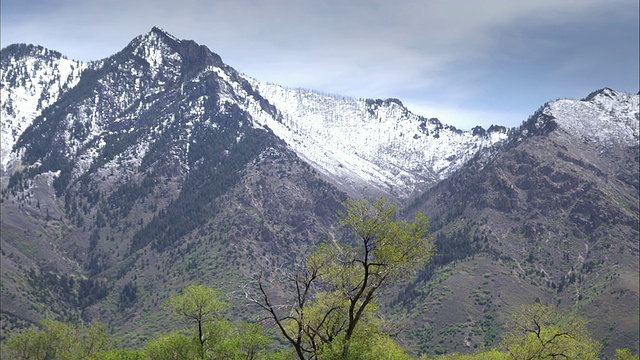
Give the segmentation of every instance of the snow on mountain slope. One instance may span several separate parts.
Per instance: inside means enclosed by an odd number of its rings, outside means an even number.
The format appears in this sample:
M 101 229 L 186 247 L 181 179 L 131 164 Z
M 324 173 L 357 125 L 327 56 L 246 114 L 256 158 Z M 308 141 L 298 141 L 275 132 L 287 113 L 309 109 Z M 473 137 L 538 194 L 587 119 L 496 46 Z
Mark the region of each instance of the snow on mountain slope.
M 76 85 L 80 79 L 80 74 L 89 65 L 76 61 L 66 59 L 59 53 L 41 47 L 17 44 L 3 49 L 1 64 L 0 87 L 1 106 L 0 110 L 1 126 L 1 139 L 0 166 L 4 170 L 11 160 L 16 159 L 16 154 L 11 154 L 11 150 L 20 135 L 45 108 L 56 101 L 61 94 Z
M 559 127 L 570 134 L 588 142 L 594 142 L 601 147 L 617 144 L 624 146 L 637 146 L 639 141 L 640 111 L 639 95 L 620 92 L 605 88 L 591 94 L 581 101 L 565 99 L 552 102 L 545 107 L 544 114 L 553 116 Z
M 506 138 L 506 128 L 480 134 L 460 131 L 435 119 L 426 119 L 411 113 L 397 100 L 358 100 L 267 84 L 240 75 L 209 50 L 190 41 L 177 39 L 158 27 L 150 32 L 137 37 L 121 52 L 99 64 L 87 65 L 64 59 L 60 54 L 31 46 L 19 56 L 3 55 L 2 99 L 3 123 L 2 164 L 3 170 L 16 155 L 10 155 L 10 151 L 21 134 L 45 108 L 57 100 L 62 92 L 77 84 L 83 69 L 90 67 L 111 73 L 84 90 L 77 107 L 68 115 L 63 126 L 66 130 L 60 139 L 68 145 L 64 155 L 75 163 L 74 178 L 86 171 L 114 135 L 123 131 L 130 132 L 147 123 L 141 115 L 156 108 L 158 101 L 173 103 L 189 88 L 210 87 L 210 79 L 215 79 L 217 107 L 231 111 L 236 106 L 249 115 L 255 126 L 268 128 L 317 169 L 352 195 L 379 193 L 406 198 L 444 178 L 463 164 L 480 149 Z M 184 159 L 188 151 L 189 138 L 194 124 L 208 122 L 206 111 L 212 104 L 206 95 L 174 108 L 184 108 L 192 119 L 178 126 L 184 134 L 179 135 L 188 146 L 175 156 Z M 176 121 L 167 114 L 167 118 L 159 121 L 142 142 L 149 144 Z M 196 73 L 185 75 L 199 63 L 204 66 Z M 172 88 L 184 80 L 179 91 Z
M 345 191 L 357 196 L 379 193 L 401 198 L 407 198 L 446 177 L 480 150 L 507 137 L 506 128 L 498 127 L 491 131 L 466 132 L 441 124 L 439 120 L 420 117 L 407 110 L 399 100 L 353 99 L 263 83 L 240 75 L 232 68 L 224 64 L 218 55 L 191 41 L 177 39 L 159 28 L 153 28 L 151 32 L 137 37 L 121 52 L 97 64 L 90 65 L 100 77 L 96 85 L 90 81 L 76 98 L 77 106 L 63 118 L 63 134 L 54 135 L 67 145 L 64 156 L 75 164 L 72 178 L 76 178 L 93 165 L 104 147 L 131 137 L 132 131 L 145 133 L 134 147 L 138 163 L 151 143 L 170 128 L 181 133 L 173 135 L 181 145 L 170 150 L 186 170 L 189 165 L 186 158 L 194 125 L 219 126 L 209 120 L 216 115 L 209 112 L 216 108 L 232 113 L 236 106 L 250 116 L 254 126 L 268 128 L 287 143 L 298 154 Z M 57 100 L 61 92 L 77 84 L 81 72 L 89 65 L 72 62 L 53 52 L 48 62 L 43 62 L 48 50 L 32 47 L 40 50 L 20 56 L 3 56 L 3 140 L 2 167 L 6 167 L 13 158 L 8 154 L 20 135 L 45 108 Z M 215 91 L 215 96 L 206 95 L 204 89 Z M 192 95 L 187 101 L 183 98 L 189 91 Z
M 462 131 L 441 123 L 437 118 L 427 119 L 412 113 L 398 100 L 355 99 L 263 83 L 238 73 L 207 48 L 191 41 L 177 39 L 159 28 L 137 37 L 121 52 L 99 63 L 85 64 L 65 59 L 61 54 L 31 45 L 11 45 L 2 51 L 2 144 L 1 163 L 3 171 L 17 155 L 11 152 L 18 138 L 42 111 L 57 100 L 61 94 L 77 85 L 83 70 L 89 67 L 107 75 L 83 90 L 73 111 L 65 115 L 64 134 L 57 135 L 67 147 L 65 156 L 75 163 L 74 178 L 92 166 L 104 147 L 131 137 L 134 130 L 142 135 L 128 153 L 139 163 L 151 143 L 168 131 L 177 132 L 170 136 L 176 140 L 170 151 L 186 170 L 190 166 L 186 160 L 194 126 L 219 127 L 213 120 L 217 110 L 230 113 L 239 109 L 249 116 L 255 127 L 267 128 L 284 141 L 301 157 L 349 194 L 359 196 L 379 193 L 406 199 L 445 178 L 464 164 L 479 151 L 507 138 L 507 129 L 498 126 L 485 130 Z M 542 114 L 553 117 L 560 128 L 587 141 L 603 144 L 619 143 L 625 145 L 638 143 L 638 96 L 604 89 L 592 94 L 583 101 L 559 100 L 546 105 Z M 120 161 L 123 153 L 106 162 Z
M 158 28 L 153 28 L 149 33 L 136 37 L 123 50 L 99 63 L 94 63 L 76 87 L 62 96 L 59 103 L 46 109 L 21 135 L 15 146 L 23 155 L 24 162 L 45 169 L 58 169 L 64 163 L 67 173 L 58 174 L 67 184 L 90 172 L 113 175 L 113 185 L 129 181 L 131 175 L 157 165 L 159 172 L 178 177 L 185 175 L 203 154 L 202 143 L 205 139 L 213 143 L 207 146 L 213 149 L 222 145 L 220 138 L 226 139 L 226 134 L 231 134 L 237 143 L 252 126 L 251 120 L 239 108 L 258 117 L 274 117 L 261 107 L 272 108 L 234 70 L 223 63 L 219 56 L 192 41 L 177 39 Z M 28 74 L 27 77 L 34 78 L 39 74 Z M 225 151 L 232 150 L 230 144 Z
M 322 94 L 302 89 L 290 89 L 277 85 L 260 83 L 254 79 L 245 77 L 259 93 L 278 109 L 280 126 L 272 128 L 275 134 L 284 140 L 302 157 L 311 163 L 321 172 L 340 184 L 349 192 L 360 194 L 368 192 L 366 188 L 372 186 L 376 191 L 404 198 L 446 177 L 463 164 L 480 149 L 507 138 L 506 129 L 502 128 L 483 135 L 461 131 L 441 123 L 436 119 L 426 119 L 410 112 L 398 100 L 392 99 L 383 100 L 357 99 Z

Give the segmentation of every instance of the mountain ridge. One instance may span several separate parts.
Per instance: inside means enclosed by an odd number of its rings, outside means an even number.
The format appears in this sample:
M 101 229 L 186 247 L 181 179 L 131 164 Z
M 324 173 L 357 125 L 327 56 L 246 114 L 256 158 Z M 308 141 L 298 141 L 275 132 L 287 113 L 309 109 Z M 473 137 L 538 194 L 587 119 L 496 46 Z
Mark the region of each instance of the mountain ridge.
M 352 189 L 363 183 L 374 184 L 377 193 L 402 199 L 406 199 L 432 185 L 458 167 L 478 150 L 501 141 L 507 137 L 507 130 L 499 127 L 490 132 L 477 133 L 460 131 L 451 126 L 444 125 L 436 118 L 429 119 L 413 114 L 398 101 L 391 100 L 353 99 L 322 94 L 304 89 L 288 89 L 278 85 L 262 84 L 252 79 L 254 86 L 281 111 L 284 128 L 275 133 L 282 138 L 302 156 L 316 166 L 320 172 L 351 189 L 347 192 L 357 196 L 364 196 L 362 190 Z M 323 153 L 332 153 L 324 158 Z
M 317 137 L 319 128 L 333 123 L 340 111 L 332 110 L 338 99 L 300 90 L 291 90 L 258 82 L 246 76 L 242 77 L 234 70 L 223 63 L 220 57 L 203 46 L 187 40 L 180 40 L 155 26 L 150 33 L 135 38 L 118 54 L 94 64 L 94 68 L 106 68 L 119 56 L 133 56 L 128 62 L 142 61 L 142 69 L 148 69 L 159 86 L 167 86 L 172 82 L 178 81 L 176 76 L 181 66 L 205 68 L 199 71 L 212 71 L 225 80 L 220 85 L 228 89 L 227 94 L 235 93 L 230 100 L 241 105 L 249 113 L 258 126 L 267 126 L 288 142 L 298 154 L 308 160 L 321 172 L 338 183 L 345 184 L 342 189 L 350 191 L 355 195 L 362 196 L 370 193 L 385 194 L 396 197 L 407 198 L 430 186 L 461 164 L 473 153 L 479 149 L 500 141 L 506 136 L 506 129 L 497 127 L 495 132 L 467 132 L 462 132 L 448 125 L 444 126 L 436 119 L 429 120 L 410 113 L 399 101 L 379 100 L 363 100 L 351 101 L 343 97 L 343 108 L 352 110 L 350 114 L 341 117 L 342 122 L 357 124 L 360 118 L 369 118 L 368 123 L 375 119 L 389 124 L 373 128 L 377 138 L 367 138 L 355 133 L 363 143 L 356 148 L 341 148 L 335 157 L 341 157 L 343 164 L 333 161 L 331 156 L 318 156 L 330 149 L 321 145 L 341 133 L 339 123 L 331 133 L 325 132 L 324 137 Z M 320 108 L 314 113 L 310 113 L 311 118 L 321 119 L 322 124 L 314 124 L 295 110 L 296 104 L 283 104 L 282 97 L 314 97 Z M 406 164 L 419 159 L 403 159 L 404 153 L 422 154 L 439 150 L 439 154 L 424 159 L 422 168 L 411 168 Z M 382 139 L 382 135 L 393 136 L 394 143 L 386 148 L 379 147 L 390 138 Z M 119 106 L 132 106 L 134 99 L 127 100 L 123 98 L 115 102 Z M 281 109 L 278 115 L 265 102 L 276 103 Z M 258 93 L 261 89 L 272 97 L 265 101 Z M 409 142 L 415 143 L 405 147 L 405 131 Z M 344 138 L 330 143 L 334 147 Z M 195 75 L 180 73 L 182 77 Z M 308 131 L 300 134 L 301 129 Z
M 453 340 L 448 349 L 477 340 L 487 345 L 493 342 L 491 332 L 479 331 L 502 321 L 503 312 L 515 302 L 540 302 L 554 304 L 565 311 L 585 316 L 594 335 L 603 342 L 607 356 L 612 356 L 614 347 L 627 346 L 635 350 L 638 339 L 638 256 L 639 218 L 638 195 L 640 186 L 638 142 L 615 141 L 616 131 L 607 132 L 597 141 L 584 138 L 584 130 L 566 127 L 575 122 L 577 116 L 565 117 L 570 112 L 556 112 L 557 106 L 567 106 L 568 100 L 558 100 L 544 105 L 517 129 L 499 151 L 485 157 L 475 157 L 460 170 L 418 197 L 408 209 L 409 215 L 419 210 L 430 217 L 443 260 L 437 260 L 438 268 L 427 268 L 399 297 L 400 303 L 423 303 L 433 311 L 416 317 L 415 327 L 419 329 L 423 320 L 423 332 L 409 335 L 415 344 L 430 328 L 429 344 Z M 632 95 L 604 90 L 621 104 L 619 114 L 631 109 L 631 115 L 616 120 L 633 125 L 629 131 L 632 140 L 638 125 L 631 120 L 638 116 L 637 99 Z M 583 122 L 596 123 L 609 115 L 609 108 L 598 108 L 593 97 L 570 101 L 573 108 L 585 107 L 592 110 L 587 117 L 579 117 Z M 446 339 L 441 334 L 448 328 L 458 329 Z M 451 320 L 449 313 L 469 314 Z M 460 288 L 455 291 L 438 291 L 439 287 Z M 444 351 L 432 346 L 429 351 Z M 447 326 L 437 325 L 447 321 Z
M 412 284 L 403 284 L 386 300 L 416 314 L 412 329 L 402 334 L 416 354 L 467 349 L 495 341 L 503 317 L 517 302 L 553 301 L 572 312 L 589 311 L 605 320 L 591 327 L 600 339 L 610 338 L 608 347 L 631 344 L 639 335 L 618 311 L 637 312 L 638 291 L 631 286 L 636 281 L 638 221 L 638 96 L 601 88 L 581 100 L 559 100 L 546 103 L 518 128 L 490 127 L 465 131 L 411 113 L 398 99 L 356 99 L 262 83 L 236 71 L 203 45 L 176 38 L 156 27 L 132 40 L 122 51 L 93 63 L 63 62 L 76 71 L 63 80 L 54 70 L 63 55 L 34 47 L 35 57 L 23 56 L 23 65 L 8 61 L 18 46 L 2 49 L 3 139 L 2 204 L 2 304 L 3 323 L 20 324 L 46 315 L 71 320 L 107 319 L 116 331 L 136 335 L 130 344 L 139 344 L 146 335 L 172 325 L 157 315 L 158 304 L 189 281 L 201 280 L 232 294 L 257 271 L 288 267 L 319 243 L 338 236 L 336 217 L 346 196 L 359 197 L 385 195 L 406 207 L 405 214 L 420 210 L 430 217 L 439 254 Z M 4 99 L 35 88 L 25 103 L 44 105 L 28 107 Z M 5 153 L 5 128 L 15 133 L 12 153 Z M 243 318 L 250 317 L 238 302 L 233 310 Z M 603 310 L 604 304 L 620 304 L 620 309 Z M 136 285 L 138 294 L 119 296 Z M 445 337 L 453 327 L 460 336 Z M 131 318 L 145 324 L 137 329 Z M 21 73 L 24 79 L 9 77 Z
M 14 44 L 3 49 L 1 59 L 3 72 L 2 77 L 2 103 L 0 116 L 2 117 L 2 142 L 1 165 L 3 173 L 12 159 L 10 152 L 20 135 L 31 125 L 31 121 L 45 108 L 57 100 L 60 94 L 75 86 L 81 73 L 88 66 L 83 63 L 66 59 L 61 53 L 38 46 L 19 44 Z M 14 86 L 18 80 L 22 81 L 22 86 Z

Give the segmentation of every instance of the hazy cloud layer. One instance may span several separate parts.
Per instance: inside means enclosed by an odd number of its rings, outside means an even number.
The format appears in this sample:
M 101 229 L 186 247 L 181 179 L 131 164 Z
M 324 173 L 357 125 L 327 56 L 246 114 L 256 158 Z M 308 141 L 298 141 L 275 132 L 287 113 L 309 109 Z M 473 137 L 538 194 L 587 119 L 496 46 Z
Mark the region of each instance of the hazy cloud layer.
M 108 56 L 123 48 L 133 38 L 158 25 L 179 38 L 193 39 L 221 55 L 228 64 L 257 79 L 294 87 L 303 87 L 357 97 L 398 98 L 416 112 L 464 128 L 479 124 L 486 127 L 493 123 L 516 126 L 544 102 L 559 97 L 583 97 L 593 90 L 606 86 L 625 91 L 638 92 L 638 0 L 593 0 L 483 1 L 479 0 L 439 1 L 411 0 L 404 1 L 322 0 L 311 1 L 291 0 L 185 0 L 181 1 L 149 0 L 115 0 L 107 1 L 61 0 L 38 1 L 4 0 L 2 4 L 2 46 L 17 42 L 35 43 L 59 51 L 73 59 L 94 60 Z

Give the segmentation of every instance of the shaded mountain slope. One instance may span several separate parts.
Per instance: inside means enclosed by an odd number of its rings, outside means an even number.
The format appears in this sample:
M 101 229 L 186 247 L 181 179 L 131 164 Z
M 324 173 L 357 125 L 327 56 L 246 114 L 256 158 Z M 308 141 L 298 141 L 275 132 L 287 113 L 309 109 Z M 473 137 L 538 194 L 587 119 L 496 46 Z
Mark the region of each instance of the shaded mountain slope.
M 155 316 L 163 311 L 140 294 L 162 296 L 176 291 L 197 272 L 210 274 L 207 259 L 216 259 L 225 274 L 211 283 L 227 282 L 248 276 L 250 268 L 260 262 L 233 261 L 251 251 L 272 261 L 281 256 L 289 261 L 302 246 L 278 245 L 277 239 L 324 239 L 344 196 L 326 183 L 269 131 L 254 121 L 253 116 L 268 116 L 275 110 L 213 52 L 192 42 L 175 39 L 156 27 L 149 33 L 135 39 L 120 53 L 96 63 L 83 73 L 76 86 L 61 94 L 57 101 L 42 111 L 23 132 L 13 148 L 21 161 L 11 163 L 10 176 L 3 177 L 2 234 L 3 324 L 10 326 L 48 316 L 70 320 L 99 318 L 117 327 L 126 323 L 121 309 L 132 305 L 136 317 L 142 305 Z M 149 264 L 159 262 L 148 279 L 137 281 Z M 240 238 L 250 238 L 255 244 L 248 244 Z M 179 279 L 166 285 L 167 277 Z M 258 200 L 247 197 L 256 192 Z M 232 261 L 227 251 L 234 249 Z M 262 200 L 273 206 L 258 205 Z M 182 262 L 186 255 L 192 262 Z
M 427 270 L 396 299 L 410 308 L 420 305 L 430 308 L 419 316 L 415 328 L 424 330 L 412 333 L 411 337 L 430 341 L 429 352 L 464 349 L 494 343 L 503 315 L 519 304 L 536 300 L 559 305 L 563 309 L 586 316 L 594 336 L 605 343 L 608 355 L 617 347 L 638 348 L 638 258 L 639 254 L 638 177 L 638 96 L 603 89 L 582 101 L 562 100 L 546 104 L 519 129 L 504 147 L 491 156 L 477 157 L 450 178 L 440 183 L 414 203 L 412 211 L 421 210 L 431 217 L 442 258 L 444 268 Z

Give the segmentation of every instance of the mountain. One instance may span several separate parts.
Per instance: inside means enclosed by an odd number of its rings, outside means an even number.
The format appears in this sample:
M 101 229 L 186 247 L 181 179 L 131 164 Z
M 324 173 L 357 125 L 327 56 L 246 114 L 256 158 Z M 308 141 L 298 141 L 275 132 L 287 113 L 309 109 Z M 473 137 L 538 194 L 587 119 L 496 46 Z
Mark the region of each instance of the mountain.
M 1 124 L 1 133 L 2 137 L 0 158 L 3 172 L 11 159 L 10 151 L 21 134 L 42 111 L 57 100 L 60 95 L 76 85 L 82 72 L 88 65 L 64 58 L 60 53 L 48 50 L 42 47 L 22 44 L 15 44 L 3 49 L 0 60 L 2 71 L 0 101 L 1 99 L 0 115 L 3 120 Z
M 431 218 L 439 255 L 395 300 L 398 311 L 419 309 L 407 335 L 410 344 L 425 344 L 423 351 L 437 352 L 469 349 L 495 343 L 498 334 L 494 329 L 505 320 L 504 315 L 521 304 L 539 301 L 558 305 L 561 309 L 586 316 L 594 336 L 605 344 L 606 353 L 610 356 L 615 348 L 630 347 L 637 351 L 638 338 L 639 228 L 638 204 L 639 180 L 638 130 L 639 126 L 639 97 L 605 88 L 591 94 L 583 100 L 559 100 L 546 104 L 527 120 L 493 156 L 478 156 L 424 194 L 412 204 L 410 212 L 421 211 Z
M 610 347 L 637 343 L 638 333 L 626 314 L 637 312 L 638 222 L 638 96 L 602 89 L 581 100 L 561 100 L 546 104 L 517 130 L 496 126 L 465 131 L 410 113 L 398 99 L 355 99 L 262 83 L 236 71 L 203 45 L 175 38 L 157 27 L 134 39 L 119 53 L 91 63 L 72 62 L 56 52 L 29 45 L 13 45 L 2 49 L 2 199 L 2 333 L 47 316 L 70 320 L 102 319 L 118 334 L 128 334 L 127 344 L 138 344 L 150 335 L 173 325 L 162 312 L 162 302 L 190 281 L 206 282 L 233 296 L 258 272 L 290 267 L 319 242 L 338 236 L 336 219 L 347 196 L 384 195 L 406 206 L 406 215 L 419 210 L 430 216 L 439 254 L 415 281 L 385 295 L 388 312 L 399 320 L 404 312 L 411 314 L 410 327 L 400 335 L 415 353 L 470 349 L 496 340 L 506 312 L 518 304 L 539 300 L 558 303 L 569 311 L 589 314 L 595 320 L 592 329 Z M 234 315 L 242 319 L 254 316 L 240 300 L 232 302 Z
M 290 147 L 340 188 L 353 196 L 360 197 L 376 193 L 402 200 L 411 198 L 446 177 L 461 166 L 480 150 L 507 139 L 507 128 L 493 125 L 487 132 L 480 127 L 465 132 L 444 124 L 435 118 L 427 119 L 412 113 L 397 99 L 376 100 L 368 99 L 354 99 L 324 94 L 304 89 L 288 89 L 278 85 L 259 83 L 251 78 L 247 78 L 258 92 L 279 110 L 277 123 L 270 125 L 276 135 L 287 142 Z
M 79 74 L 86 67 L 95 68 L 83 77 L 98 76 L 111 67 L 120 66 L 131 71 L 120 79 L 109 79 L 98 85 L 87 85 L 93 89 L 75 89 L 76 93 L 102 87 L 94 101 L 119 107 L 108 114 L 120 130 L 135 125 L 129 120 L 140 110 L 137 103 L 154 102 L 161 89 L 188 79 L 198 82 L 206 76 L 218 77 L 219 96 L 217 100 L 222 107 L 227 102 L 236 105 L 250 116 L 253 126 L 269 128 L 301 157 L 343 190 L 355 196 L 382 194 L 406 200 L 441 180 L 464 163 L 479 150 L 506 139 L 506 127 L 494 126 L 487 131 L 481 128 L 465 132 L 443 124 L 436 118 L 427 119 L 411 113 L 396 99 L 379 100 L 363 99 L 357 100 L 300 89 L 290 89 L 270 84 L 262 84 L 224 65 L 219 56 L 192 42 L 178 40 L 160 29 L 154 28 L 151 33 L 135 40 L 122 52 L 100 63 L 75 65 L 76 71 L 66 79 L 70 86 L 79 82 Z M 6 129 L 17 138 L 45 107 L 30 109 L 22 103 L 7 101 L 3 127 L 21 125 L 16 129 Z M 44 76 L 15 69 L 11 61 L 7 61 L 7 79 L 3 79 L 3 91 L 15 97 L 26 91 L 48 94 L 51 100 L 57 99 L 59 92 L 52 91 L 42 82 L 25 84 L 12 80 L 13 72 L 28 74 L 30 79 Z M 109 128 L 91 121 L 82 120 L 88 134 L 81 134 L 82 163 L 94 162 L 93 155 L 101 151 L 99 138 L 105 139 L 105 131 L 113 132 L 116 126 L 110 122 Z M 183 69 L 196 65 L 209 56 L 208 63 L 199 64 L 198 73 L 185 73 Z M 149 71 L 150 79 L 137 76 L 136 71 Z M 52 65 L 42 73 L 55 73 L 56 67 Z M 7 153 L 3 158 L 3 167 L 8 164 L 10 157 Z M 14 145 L 15 139 L 2 147 L 9 149 Z M 12 48 L 3 51 L 15 58 Z M 13 153 L 23 148 L 23 144 L 19 144 Z M 23 63 L 34 62 L 29 56 Z M 125 53 L 130 53 L 129 59 L 124 59 Z M 119 114 L 126 110 L 128 115 Z
M 75 86 L 60 94 L 54 103 L 38 112 L 16 141 L 3 177 L 2 232 L 3 325 L 15 326 L 24 321 L 33 322 L 44 315 L 68 319 L 114 319 L 110 326 L 127 328 L 130 317 L 141 316 L 141 311 L 162 312 L 157 303 L 197 277 L 229 290 L 230 284 L 245 278 L 261 264 L 289 261 L 311 244 L 305 239 L 327 239 L 344 195 L 324 181 L 277 137 L 254 120 L 248 108 L 255 117 L 275 115 L 275 109 L 217 55 L 193 42 L 176 39 L 156 27 L 149 33 L 136 38 L 120 52 L 96 63 L 86 64 Z M 21 80 L 3 82 L 3 94 L 20 93 L 22 86 L 33 82 Z M 13 54 L 10 46 L 2 52 L 19 63 L 32 62 L 30 53 Z M 3 75 L 13 72 L 13 62 L 3 62 Z M 7 116 L 2 122 L 10 128 L 13 118 Z M 38 96 L 49 88 L 41 86 Z M 43 64 L 42 71 L 52 72 Z M 149 329 L 138 332 L 149 335 Z

